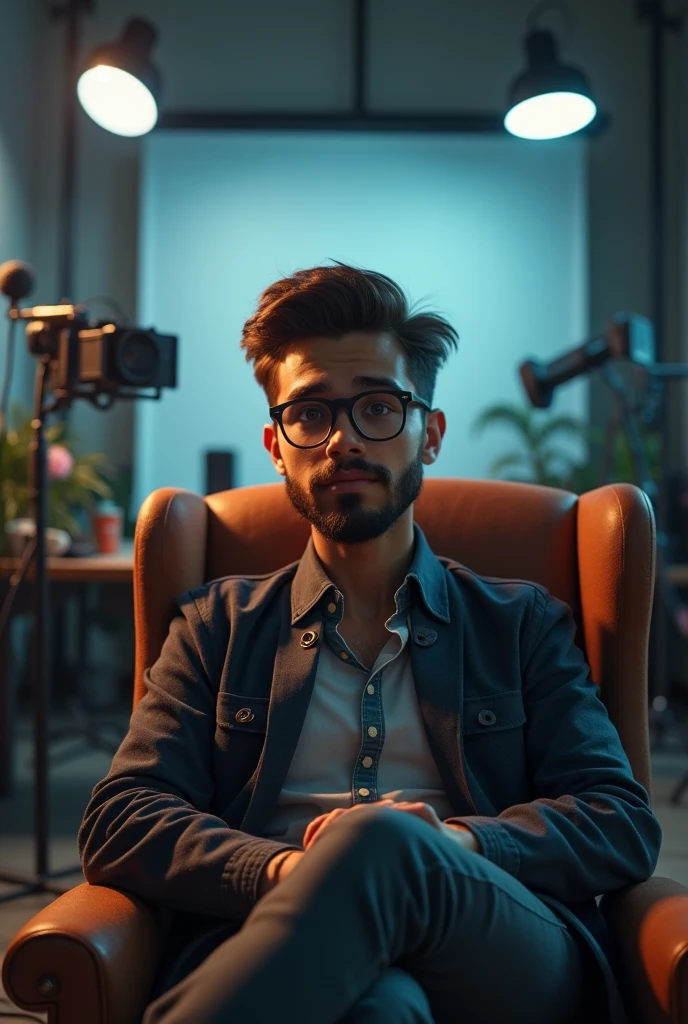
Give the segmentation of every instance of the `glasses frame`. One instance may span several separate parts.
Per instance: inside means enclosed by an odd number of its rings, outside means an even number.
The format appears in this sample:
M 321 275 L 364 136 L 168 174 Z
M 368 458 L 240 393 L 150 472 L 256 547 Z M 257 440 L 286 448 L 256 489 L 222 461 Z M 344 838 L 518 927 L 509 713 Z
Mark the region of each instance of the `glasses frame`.
M 318 397 L 310 398 L 304 397 L 295 399 L 269 408 L 269 414 L 278 424 L 287 443 L 294 447 L 305 450 L 316 448 L 328 442 L 335 429 L 338 410 L 344 408 L 351 424 L 358 435 L 368 441 L 387 441 L 399 436 L 405 428 L 408 406 L 412 403 L 419 404 L 430 412 L 432 408 L 429 403 L 413 392 L 397 389 L 379 388 L 362 392 L 349 398 L 328 399 Z M 372 438 L 361 431 L 354 418 L 353 413 L 354 406 L 362 397 L 379 394 L 393 395 L 401 401 L 403 413 L 402 423 L 398 431 L 389 437 L 383 438 Z M 286 432 L 282 419 L 284 411 L 291 406 L 309 401 L 318 402 L 327 406 L 331 414 L 331 425 L 326 437 L 315 445 L 300 445 L 290 440 Z

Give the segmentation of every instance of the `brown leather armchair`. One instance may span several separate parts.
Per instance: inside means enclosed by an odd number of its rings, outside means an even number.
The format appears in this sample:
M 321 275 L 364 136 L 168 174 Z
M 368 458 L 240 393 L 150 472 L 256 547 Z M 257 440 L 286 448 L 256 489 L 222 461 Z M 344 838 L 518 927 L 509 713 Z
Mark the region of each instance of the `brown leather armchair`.
M 428 479 L 416 506 L 416 516 L 434 552 L 457 559 L 482 574 L 536 580 L 571 606 L 579 626 L 579 639 L 638 780 L 650 789 L 647 707 L 647 650 L 654 577 L 654 517 L 645 495 L 632 485 L 610 485 L 581 496 L 533 485 L 450 479 Z M 4 960 L 3 979 L 8 994 L 21 1008 L 47 1012 L 52 1024 L 137 1024 L 148 999 L 166 927 L 166 914 L 124 891 L 82 884 L 54 901 L 19 931 Z M 206 497 L 168 487 L 152 493 L 142 508 L 136 530 L 134 591 L 136 636 L 135 705 L 143 691 L 143 673 L 158 657 L 179 594 L 223 575 L 266 573 L 301 557 L 310 529 L 292 510 L 280 483 L 228 491 Z M 631 1001 L 642 1024 L 688 1024 L 688 889 L 670 879 L 656 878 L 604 897 L 601 904 L 618 942 Z

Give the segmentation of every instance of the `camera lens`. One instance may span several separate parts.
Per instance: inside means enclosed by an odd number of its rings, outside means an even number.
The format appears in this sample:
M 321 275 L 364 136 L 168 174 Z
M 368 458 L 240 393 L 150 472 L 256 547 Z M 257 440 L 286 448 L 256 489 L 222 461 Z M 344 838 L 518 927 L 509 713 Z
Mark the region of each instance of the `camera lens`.
M 124 381 L 133 385 L 145 385 L 156 379 L 159 360 L 159 348 L 157 342 L 149 333 L 141 331 L 133 331 L 126 334 L 122 339 L 118 349 L 116 361 L 118 369 Z

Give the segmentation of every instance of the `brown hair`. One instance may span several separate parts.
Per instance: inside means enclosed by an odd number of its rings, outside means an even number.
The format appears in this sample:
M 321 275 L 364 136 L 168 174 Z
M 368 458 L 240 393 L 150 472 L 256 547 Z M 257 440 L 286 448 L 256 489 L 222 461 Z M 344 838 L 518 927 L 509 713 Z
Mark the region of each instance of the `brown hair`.
M 244 324 L 241 342 L 248 361 L 254 361 L 254 375 L 272 405 L 277 395 L 277 367 L 290 343 L 315 337 L 339 337 L 351 331 L 385 332 L 395 337 L 405 351 L 409 375 L 420 396 L 431 403 L 438 369 L 458 342 L 458 334 L 448 321 L 438 314 L 413 310 L 400 286 L 385 275 L 336 262 L 333 266 L 319 267 L 299 271 L 270 285 L 260 296 L 256 312 Z

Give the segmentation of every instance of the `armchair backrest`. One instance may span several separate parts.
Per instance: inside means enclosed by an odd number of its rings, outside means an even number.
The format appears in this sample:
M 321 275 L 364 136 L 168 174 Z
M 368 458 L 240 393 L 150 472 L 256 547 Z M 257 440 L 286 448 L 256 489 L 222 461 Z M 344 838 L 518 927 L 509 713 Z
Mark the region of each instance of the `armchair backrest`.
M 451 557 L 483 575 L 533 580 L 570 605 L 578 626 L 578 639 L 630 761 L 635 778 L 650 790 L 647 696 L 648 643 L 654 580 L 655 543 L 654 518 L 649 501 L 643 491 L 629 484 L 611 484 L 582 495 L 534 485 L 495 481 L 427 478 L 413 513 L 435 554 Z M 205 497 L 175 488 L 159 488 L 146 499 L 138 517 L 135 540 L 134 585 L 136 648 L 134 705 L 144 692 L 143 674 L 159 656 L 179 594 L 225 575 L 268 573 L 301 557 L 311 528 L 291 507 L 281 482 L 225 491 Z

